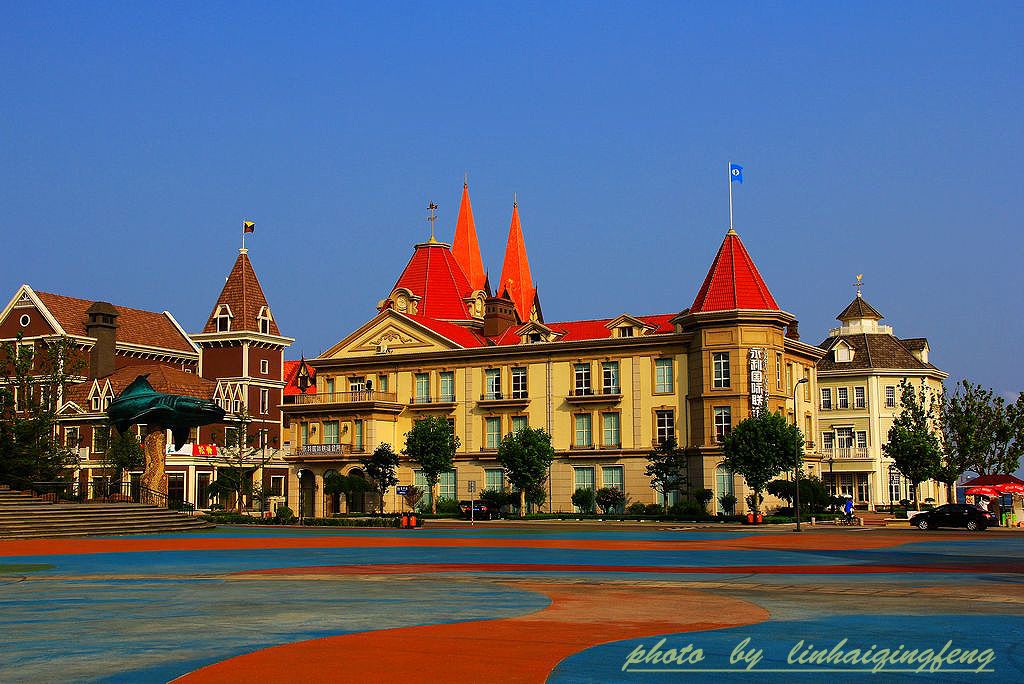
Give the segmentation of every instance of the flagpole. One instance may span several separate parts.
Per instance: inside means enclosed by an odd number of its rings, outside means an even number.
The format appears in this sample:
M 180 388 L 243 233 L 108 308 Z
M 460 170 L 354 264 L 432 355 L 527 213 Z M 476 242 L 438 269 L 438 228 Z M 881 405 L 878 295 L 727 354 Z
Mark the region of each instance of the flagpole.
M 243 220 L 242 240 L 242 250 L 244 253 L 245 247 L 245 223 Z
M 731 161 L 727 163 L 727 180 L 729 187 L 729 230 L 734 231 L 733 218 L 733 197 L 732 184 L 733 184 L 731 171 L 732 165 Z

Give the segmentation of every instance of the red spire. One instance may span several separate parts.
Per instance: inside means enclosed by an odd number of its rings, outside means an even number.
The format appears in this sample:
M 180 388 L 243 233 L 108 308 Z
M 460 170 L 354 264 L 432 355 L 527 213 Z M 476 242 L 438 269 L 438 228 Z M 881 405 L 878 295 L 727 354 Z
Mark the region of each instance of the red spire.
M 220 313 L 225 314 L 230 313 L 231 320 L 230 331 L 238 331 L 261 332 L 260 318 L 261 312 L 268 320 L 268 334 L 279 336 L 281 334 L 276 321 L 270 313 L 267 300 L 248 256 L 248 250 L 243 248 L 240 252 L 204 328 L 203 333 L 217 332 L 217 323 L 216 318 L 222 306 L 226 306 L 228 310 Z
M 416 305 L 416 315 L 443 320 L 469 320 L 471 316 L 464 299 L 470 296 L 472 291 L 468 279 L 454 257 L 449 246 L 439 242 L 417 244 L 413 255 L 392 290 L 405 289 L 419 299 Z
M 703 283 L 690 309 L 691 313 L 740 309 L 778 310 L 779 308 L 736 232 L 730 229 L 725 238 Z
M 473 291 L 485 289 L 486 275 L 484 269 L 475 228 L 475 224 L 470 201 L 467 182 L 464 187 L 461 199 L 458 220 L 452 247 L 452 253 L 468 279 Z
M 534 303 L 536 292 L 531 275 L 518 210 L 517 202 L 515 201 L 500 281 L 497 287 L 497 292 L 500 297 L 505 292 L 515 305 L 518 316 L 522 322 L 529 321 L 532 307 Z

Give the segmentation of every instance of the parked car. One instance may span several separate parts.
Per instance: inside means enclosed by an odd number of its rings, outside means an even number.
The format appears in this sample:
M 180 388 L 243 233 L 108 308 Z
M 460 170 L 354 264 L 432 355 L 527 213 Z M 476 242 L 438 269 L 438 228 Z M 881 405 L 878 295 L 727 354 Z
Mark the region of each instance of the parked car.
M 987 511 L 968 504 L 946 504 L 933 509 L 916 514 L 909 520 L 911 525 L 922 530 L 932 529 L 942 527 L 960 527 L 969 530 L 984 530 L 990 525 L 997 525 L 995 516 Z
M 488 520 L 499 517 L 498 511 L 493 509 L 483 502 L 479 500 L 472 501 L 473 519 L 484 519 Z M 468 520 L 471 518 L 470 510 L 471 502 L 467 500 L 459 501 L 459 507 L 462 518 Z

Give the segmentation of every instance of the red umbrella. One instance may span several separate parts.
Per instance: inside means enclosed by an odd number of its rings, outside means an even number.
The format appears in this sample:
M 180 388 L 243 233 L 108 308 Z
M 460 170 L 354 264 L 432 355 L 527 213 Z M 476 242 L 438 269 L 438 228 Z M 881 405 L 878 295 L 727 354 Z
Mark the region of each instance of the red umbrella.
M 978 496 L 997 497 L 1001 494 L 995 487 L 987 486 L 976 486 L 966 490 L 965 494 L 967 495 Z
M 1024 484 L 1018 483 L 1010 482 L 994 485 L 996 490 L 1002 493 L 1007 493 L 1024 494 Z

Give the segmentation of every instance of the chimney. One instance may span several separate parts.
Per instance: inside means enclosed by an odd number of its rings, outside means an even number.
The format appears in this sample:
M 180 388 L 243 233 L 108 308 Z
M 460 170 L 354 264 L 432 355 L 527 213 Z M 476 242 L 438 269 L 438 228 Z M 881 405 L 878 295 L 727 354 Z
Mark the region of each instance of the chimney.
M 794 320 L 787 327 L 786 334 L 786 338 L 799 341 L 800 337 L 798 327 L 798 321 Z
M 115 350 L 118 313 L 114 306 L 106 302 L 94 302 L 87 311 L 88 320 L 85 326 L 87 336 L 95 338 L 96 342 L 90 354 L 90 378 L 104 377 L 112 373 L 115 369 Z
M 516 311 L 514 302 L 508 298 L 496 296 L 485 299 L 485 304 L 483 334 L 486 337 L 493 337 L 501 335 L 509 328 L 517 325 Z

